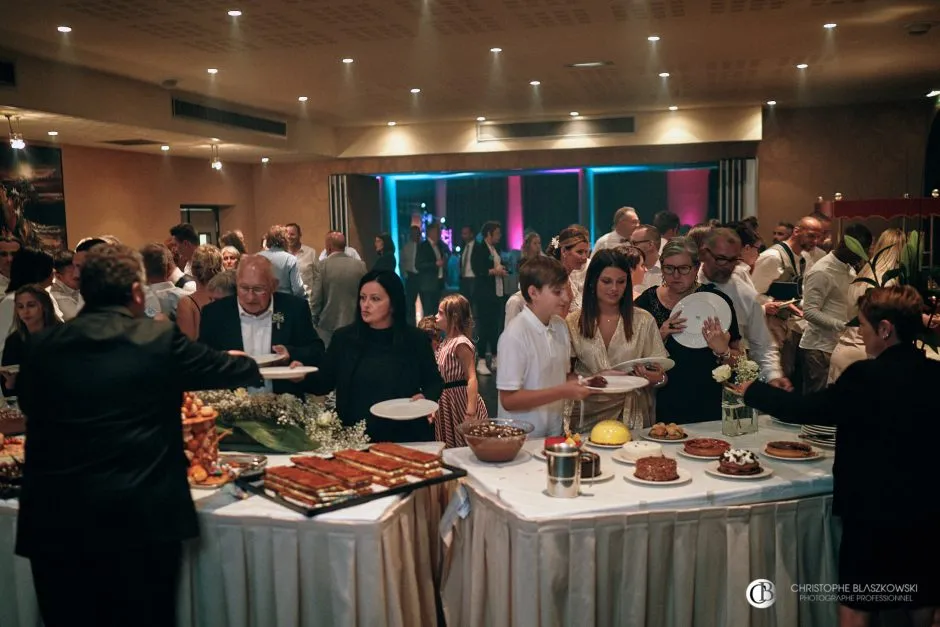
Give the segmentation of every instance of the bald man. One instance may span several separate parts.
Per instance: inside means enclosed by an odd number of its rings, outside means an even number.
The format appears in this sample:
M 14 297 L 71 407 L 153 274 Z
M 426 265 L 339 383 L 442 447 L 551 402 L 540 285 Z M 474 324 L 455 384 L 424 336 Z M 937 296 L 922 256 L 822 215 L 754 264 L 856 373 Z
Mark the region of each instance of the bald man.
M 329 231 L 326 235 L 326 239 L 325 246 L 318 258 L 318 261 L 322 261 L 326 259 L 330 253 L 329 249 L 331 237 L 337 234 L 342 235 L 345 243 L 345 236 L 341 233 L 337 231 Z M 362 260 L 360 254 L 352 247 L 347 245 L 344 249 L 343 253 L 348 256 L 361 261 Z
M 329 346 L 333 333 L 338 329 L 355 321 L 359 294 L 359 281 L 367 270 L 363 262 L 345 254 L 346 240 L 343 234 L 335 231 L 328 234 L 326 241 L 327 257 L 318 263 L 311 291 L 311 299 L 310 306 L 313 322 L 325 345 Z
M 319 366 L 325 349 L 313 326 L 309 307 L 305 299 L 277 291 L 277 283 L 271 261 L 261 255 L 243 255 L 240 260 L 236 277 L 236 295 L 223 298 L 205 306 L 201 316 L 199 341 L 219 350 L 239 350 L 254 356 L 277 354 L 281 357 L 274 365 L 292 365 Z M 305 393 L 299 382 L 280 380 L 275 381 L 267 380 L 264 388 L 252 388 L 250 392 L 265 391 L 279 393 L 291 393 L 303 398 Z
M 599 238 L 595 243 L 594 251 L 607 248 L 614 248 L 623 244 L 629 244 L 631 236 L 640 224 L 639 218 L 635 209 L 631 207 L 621 207 L 615 212 L 613 220 L 613 230 Z

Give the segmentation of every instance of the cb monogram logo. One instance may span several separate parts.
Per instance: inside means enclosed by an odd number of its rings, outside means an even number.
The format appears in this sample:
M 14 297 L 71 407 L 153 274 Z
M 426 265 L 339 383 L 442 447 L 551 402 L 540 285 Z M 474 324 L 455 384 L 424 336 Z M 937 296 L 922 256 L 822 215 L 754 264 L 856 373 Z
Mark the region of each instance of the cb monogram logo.
M 751 582 L 748 586 L 746 592 L 747 600 L 750 605 L 756 608 L 761 609 L 769 608 L 775 603 L 776 595 L 774 583 L 766 579 L 758 579 Z

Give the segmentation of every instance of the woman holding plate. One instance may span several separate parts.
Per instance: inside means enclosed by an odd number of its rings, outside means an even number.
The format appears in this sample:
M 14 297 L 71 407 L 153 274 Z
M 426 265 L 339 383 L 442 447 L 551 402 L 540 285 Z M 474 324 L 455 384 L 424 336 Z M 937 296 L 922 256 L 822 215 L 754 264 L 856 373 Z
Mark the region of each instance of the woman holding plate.
M 583 290 L 582 309 L 569 314 L 566 320 L 572 344 L 573 371 L 581 376 L 588 377 L 598 374 L 603 376 L 624 375 L 621 371 L 612 370 L 613 366 L 626 361 L 643 358 L 667 358 L 668 354 L 659 335 L 655 321 L 649 313 L 634 307 L 629 263 L 623 255 L 615 250 L 603 249 L 596 252 L 587 269 Z M 604 393 L 592 395 L 581 403 L 566 409 L 572 431 L 585 431 L 601 420 L 629 417 L 637 413 L 648 414 L 651 406 L 651 397 L 647 388 L 623 393 Z M 637 376 L 647 379 L 652 386 L 659 387 L 666 383 L 666 373 L 658 366 L 641 366 L 634 371 Z
M 712 379 L 711 372 L 719 363 L 731 363 L 739 354 L 737 347 L 740 337 L 733 305 L 728 297 L 713 287 L 700 285 L 697 281 L 699 263 L 697 246 L 686 238 L 674 238 L 666 244 L 660 256 L 660 260 L 664 281 L 662 285 L 648 289 L 636 299 L 635 305 L 652 314 L 659 329 L 659 334 L 676 366 L 670 371 L 670 388 L 656 395 L 656 419 L 661 422 L 682 424 L 721 420 L 721 385 Z M 730 311 L 731 322 L 728 331 L 723 331 L 720 322 L 713 317 L 706 320 L 701 330 L 706 346 L 701 348 L 690 348 L 677 341 L 675 336 L 686 331 L 686 319 L 681 316 L 681 312 L 673 312 L 679 302 L 692 293 L 708 292 L 725 301 Z
M 329 346 L 320 372 L 307 377 L 311 392 L 320 396 L 335 389 L 337 414 L 344 425 L 352 426 L 362 419 L 366 419 L 366 433 L 373 442 L 403 442 L 430 441 L 434 439 L 434 429 L 427 415 L 405 420 L 395 420 L 377 417 L 369 409 L 378 402 L 401 398 L 438 400 L 444 386 L 429 339 L 424 331 L 407 324 L 404 286 L 398 276 L 392 272 L 372 270 L 360 280 L 356 322 L 336 331 Z

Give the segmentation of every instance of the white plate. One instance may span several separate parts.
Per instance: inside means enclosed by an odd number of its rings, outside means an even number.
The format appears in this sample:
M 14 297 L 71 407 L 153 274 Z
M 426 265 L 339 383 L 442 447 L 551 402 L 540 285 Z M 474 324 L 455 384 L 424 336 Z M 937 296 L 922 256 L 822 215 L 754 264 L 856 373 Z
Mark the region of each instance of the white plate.
M 678 455 L 692 460 L 703 461 L 712 461 L 720 459 L 721 455 L 713 456 L 704 456 L 694 455 L 687 453 L 684 449 L 680 449 L 676 451 Z
M 652 486 L 674 486 L 684 484 L 690 482 L 692 479 L 692 473 L 682 468 L 677 468 L 678 479 L 670 481 L 650 481 L 637 478 L 631 473 L 624 475 L 625 480 L 636 484 Z
M 607 381 L 607 386 L 602 388 L 588 386 L 589 389 L 595 392 L 609 394 L 616 394 L 629 392 L 649 385 L 649 381 L 641 377 L 625 375 L 613 376 L 605 376 L 604 377 Z
M 601 444 L 592 442 L 588 437 L 583 440 L 584 445 L 588 446 L 592 448 L 601 449 L 620 449 L 624 444 Z
M 732 312 L 726 301 L 714 292 L 703 291 L 696 293 L 705 297 L 715 310 L 718 316 L 721 326 L 724 331 L 729 331 L 732 318 Z
M 695 349 L 705 348 L 707 343 L 702 333 L 702 327 L 707 318 L 718 317 L 718 313 L 704 293 L 694 293 L 682 299 L 673 309 L 672 313 L 680 312 L 680 317 L 685 319 L 685 331 L 671 335 L 679 343 L 687 347 Z
M 432 401 L 425 399 L 421 399 L 413 401 L 409 398 L 402 398 L 384 401 L 376 404 L 370 408 L 370 412 L 374 415 L 378 417 L 394 420 L 409 420 L 426 417 L 438 410 L 439 405 Z
M 281 380 L 290 379 L 319 371 L 317 367 L 300 366 L 293 368 L 286 366 L 279 366 L 277 367 L 267 367 L 259 369 L 261 374 L 262 378 L 269 380 Z
M 684 437 L 677 439 L 669 439 L 659 438 L 649 435 L 648 431 L 642 434 L 642 438 L 651 441 L 659 443 L 672 444 L 681 444 L 690 439 L 690 435 L 687 431 Z
M 825 458 L 826 456 L 824 452 L 813 449 L 814 455 L 809 457 L 785 457 L 771 454 L 764 448 L 761 452 L 761 454 L 771 459 L 789 462 L 802 462 L 817 461 Z
M 15 364 L 13 365 L 9 365 L 0 367 L 0 372 L 4 372 L 10 374 L 17 374 L 20 369 L 20 365 Z
M 615 461 L 622 464 L 629 465 L 635 465 L 635 461 L 627 458 L 623 456 L 623 451 L 616 451 L 612 454 L 611 458 Z
M 274 353 L 258 355 L 249 355 L 259 366 L 262 366 L 276 362 L 282 358 L 282 356 L 278 354 Z
M 771 417 L 771 422 L 787 427 L 794 427 L 799 428 L 803 425 L 793 423 L 789 423 L 781 420 L 775 417 Z
M 604 482 L 613 479 L 615 475 L 614 475 L 613 471 L 608 470 L 601 473 L 601 474 L 595 477 L 591 478 L 586 478 L 582 477 L 580 480 L 580 483 L 585 484 L 592 484 Z
M 652 357 L 648 358 L 645 358 L 629 360 L 618 364 L 611 369 L 626 372 L 632 371 L 634 367 L 645 365 L 653 365 L 660 366 L 665 372 L 673 368 L 675 364 L 674 360 L 667 358 L 659 358 Z
M 811 436 L 801 435 L 799 437 L 809 443 L 816 446 L 827 448 L 834 449 L 836 445 L 835 440 L 821 440 Z
M 765 478 L 773 475 L 773 470 L 767 467 L 763 467 L 760 473 L 749 475 L 731 475 L 722 473 L 717 470 L 719 464 L 715 464 L 706 468 L 705 471 L 709 475 L 724 479 L 741 480 L 756 480 Z

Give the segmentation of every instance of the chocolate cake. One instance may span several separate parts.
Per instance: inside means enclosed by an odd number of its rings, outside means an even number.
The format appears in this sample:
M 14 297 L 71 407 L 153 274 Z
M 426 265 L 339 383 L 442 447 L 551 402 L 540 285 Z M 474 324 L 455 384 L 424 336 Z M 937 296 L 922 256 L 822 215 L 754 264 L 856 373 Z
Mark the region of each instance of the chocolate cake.
M 649 481 L 662 482 L 675 480 L 679 478 L 677 464 L 675 459 L 664 457 L 647 457 L 636 460 L 636 464 L 634 476 L 639 479 Z

